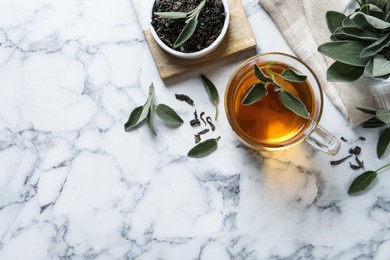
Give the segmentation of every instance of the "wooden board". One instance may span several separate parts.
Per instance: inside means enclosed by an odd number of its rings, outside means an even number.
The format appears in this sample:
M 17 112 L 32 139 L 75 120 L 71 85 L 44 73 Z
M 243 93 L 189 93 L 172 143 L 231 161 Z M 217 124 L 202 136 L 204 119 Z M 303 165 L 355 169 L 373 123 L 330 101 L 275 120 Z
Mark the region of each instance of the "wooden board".
M 148 7 L 151 3 L 145 0 L 132 0 L 139 20 L 159 72 L 162 79 L 165 80 L 199 68 L 212 63 L 237 54 L 243 53 L 244 51 L 251 50 L 256 48 L 256 42 L 240 0 L 229 0 L 230 18 L 230 24 L 226 36 L 219 46 L 211 53 L 203 57 L 195 59 L 181 59 L 170 55 L 160 48 L 151 35 L 148 24 L 150 18 L 144 16 L 148 14 Z

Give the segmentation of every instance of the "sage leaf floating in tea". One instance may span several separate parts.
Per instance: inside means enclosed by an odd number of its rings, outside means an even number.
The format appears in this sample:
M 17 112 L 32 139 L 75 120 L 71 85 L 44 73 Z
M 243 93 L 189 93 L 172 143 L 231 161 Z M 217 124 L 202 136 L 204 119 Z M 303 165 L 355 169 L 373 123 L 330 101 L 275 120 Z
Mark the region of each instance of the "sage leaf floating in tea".
M 214 84 L 213 83 L 209 78 L 202 74 L 201 76 L 202 82 L 208 94 L 211 101 L 214 105 L 216 109 L 215 120 L 217 120 L 218 116 L 218 110 L 219 96 L 218 91 Z
M 260 81 L 259 83 L 255 83 L 247 93 L 241 101 L 241 105 L 247 106 L 252 104 L 262 99 L 268 92 L 267 86 L 270 84 L 274 84 L 274 92 L 279 92 L 278 96 L 280 101 L 285 107 L 299 116 L 306 119 L 311 118 L 304 103 L 297 97 L 296 97 L 282 87 L 282 85 L 278 83 L 275 74 L 278 75 L 285 80 L 291 82 L 296 82 L 301 83 L 307 81 L 307 76 L 298 71 L 296 71 L 290 68 L 286 69 L 279 75 L 270 70 L 266 70 L 268 75 L 265 74 L 257 64 L 254 64 L 254 74 Z
M 299 72 L 292 69 L 287 69 L 283 71 L 281 75 L 282 75 L 282 78 L 288 81 L 293 82 L 305 82 L 307 80 L 307 76 Z
M 310 117 L 305 105 L 304 105 L 302 101 L 293 95 L 289 92 L 285 90 L 283 90 L 279 92 L 279 98 L 285 107 L 287 108 L 299 116 L 306 119 L 309 119 Z
M 201 158 L 206 156 L 210 154 L 216 150 L 218 146 L 218 142 L 220 139 L 220 137 L 218 137 L 214 139 L 209 139 L 199 143 L 196 145 L 191 149 L 190 150 L 187 155 L 192 158 Z
M 256 102 L 261 99 L 261 98 L 267 94 L 267 89 L 265 88 L 265 84 L 261 82 L 257 83 L 256 82 L 244 97 L 241 103 L 242 105 L 247 106 L 252 104 Z
M 154 123 L 155 113 L 166 123 L 172 126 L 179 126 L 184 122 L 181 118 L 173 109 L 166 105 L 160 104 L 156 106 L 156 102 L 154 92 L 154 87 L 152 82 L 149 88 L 149 93 L 148 98 L 144 105 L 137 107 L 131 112 L 128 120 L 124 126 L 125 131 L 129 131 L 131 130 L 146 120 L 147 119 L 148 127 L 152 134 L 156 136 L 157 134 L 156 128 Z
M 177 126 L 181 125 L 184 121 L 182 119 L 172 108 L 167 105 L 163 104 L 159 104 L 156 109 L 156 113 L 158 117 L 166 123 L 172 126 Z

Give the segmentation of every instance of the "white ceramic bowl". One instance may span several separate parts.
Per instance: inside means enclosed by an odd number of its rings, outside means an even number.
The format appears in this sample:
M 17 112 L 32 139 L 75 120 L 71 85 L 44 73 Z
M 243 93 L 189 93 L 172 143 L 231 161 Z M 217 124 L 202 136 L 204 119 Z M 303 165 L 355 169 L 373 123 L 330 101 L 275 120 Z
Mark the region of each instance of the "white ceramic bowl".
M 161 41 L 161 40 L 156 33 L 154 28 L 151 24 L 151 22 L 149 22 L 151 34 L 160 47 L 165 51 L 173 56 L 185 59 L 193 59 L 201 57 L 213 51 L 222 41 L 228 29 L 230 17 L 230 13 L 229 8 L 227 1 L 228 0 L 222 0 L 222 4 L 223 4 L 226 15 L 224 24 L 221 32 L 215 41 L 210 45 L 204 49 L 194 52 L 189 52 L 187 53 L 178 51 L 171 48 Z M 154 0 L 151 9 L 152 10 L 153 10 Z M 152 17 L 152 11 L 150 13 L 150 17 Z

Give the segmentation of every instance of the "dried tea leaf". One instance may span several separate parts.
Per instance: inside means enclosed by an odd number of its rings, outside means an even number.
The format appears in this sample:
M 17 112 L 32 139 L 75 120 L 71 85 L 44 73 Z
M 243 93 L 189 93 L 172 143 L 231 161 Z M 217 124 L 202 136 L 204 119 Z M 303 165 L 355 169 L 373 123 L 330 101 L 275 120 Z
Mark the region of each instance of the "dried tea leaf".
M 342 24 L 346 16 L 342 13 L 334 11 L 328 11 L 326 14 L 326 21 L 330 32 L 333 33 L 337 28 L 342 27 Z
M 381 159 L 385 153 L 389 145 L 390 141 L 390 127 L 388 127 L 384 129 L 384 130 L 380 135 L 379 140 L 378 138 L 377 149 L 377 155 L 379 159 Z
M 185 26 L 174 43 L 173 48 L 175 49 L 182 45 L 183 44 L 192 36 L 195 31 L 198 24 L 198 20 L 194 18 L 187 20 Z
M 299 116 L 306 119 L 309 119 L 310 117 L 306 107 L 303 102 L 293 95 L 287 91 L 285 90 L 281 90 L 278 95 L 280 100 L 284 106 Z
M 133 128 L 137 126 L 139 123 L 139 119 L 141 115 L 143 108 L 143 106 L 138 106 L 140 107 L 135 108 L 131 113 L 128 120 L 125 124 L 124 127 L 125 131 L 129 131 Z
M 217 120 L 218 114 L 218 110 L 219 96 L 218 91 L 213 82 L 204 75 L 202 74 L 201 76 L 202 82 L 208 94 L 210 99 L 215 106 L 216 107 L 216 111 L 215 120 Z
M 158 117 L 166 123 L 172 126 L 178 126 L 182 124 L 184 122 L 180 116 L 170 107 L 164 104 L 159 104 L 156 109 L 156 113 Z
M 282 73 L 282 78 L 288 81 L 293 82 L 304 82 L 307 80 L 307 76 L 300 72 L 290 68 L 285 70 Z
M 259 82 L 257 83 L 255 83 L 248 92 L 243 99 L 241 103 L 242 105 L 247 106 L 252 104 L 256 102 L 261 99 L 261 98 L 267 94 L 267 90 L 265 87 L 265 83 Z
M 350 195 L 354 195 L 362 192 L 372 185 L 372 183 L 376 180 L 377 176 L 377 172 L 373 171 L 367 171 L 363 173 L 355 178 L 350 185 L 348 190 L 348 194 Z
M 209 139 L 195 145 L 188 153 L 188 157 L 197 158 L 201 158 L 206 156 L 210 154 L 216 150 L 218 146 L 218 142 L 220 138 L 220 137 L 213 139 Z
M 363 74 L 364 72 L 364 68 L 351 65 L 336 61 L 328 68 L 327 73 L 327 80 L 330 82 L 351 82 L 355 81 L 360 78 Z
M 368 45 L 364 43 L 360 42 L 350 41 L 338 41 L 336 42 L 328 42 L 323 44 L 319 46 L 318 51 L 323 54 L 337 61 L 354 66 L 365 67 L 370 58 L 360 58 L 360 54 Z
M 255 75 L 258 79 L 264 83 L 268 82 L 272 82 L 275 81 L 271 78 L 265 75 L 262 70 L 261 70 L 257 64 L 255 64 L 254 67 L 254 71 Z

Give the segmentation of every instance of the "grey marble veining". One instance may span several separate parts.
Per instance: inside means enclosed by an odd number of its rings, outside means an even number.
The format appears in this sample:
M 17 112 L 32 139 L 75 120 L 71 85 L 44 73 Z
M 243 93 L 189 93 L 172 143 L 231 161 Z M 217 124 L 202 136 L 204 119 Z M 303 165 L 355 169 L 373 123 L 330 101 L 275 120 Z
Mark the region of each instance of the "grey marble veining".
M 199 74 L 206 74 L 216 85 L 222 98 L 229 76 L 245 57 L 235 57 L 188 74 L 166 85 L 161 81 L 131 3 L 126 0 L 110 1 L 6 1 L 0 3 L 0 222 L 0 259 L 304 259 L 390 259 L 390 173 L 383 172 L 369 193 L 351 198 L 346 192 L 351 180 L 361 171 L 352 171 L 347 162 L 336 167 L 330 165 L 331 157 L 315 150 L 305 143 L 283 152 L 263 154 L 247 149 L 240 143 L 228 124 L 221 101 L 219 105 L 220 115 L 214 132 L 208 133 L 207 138 L 221 136 L 218 151 L 203 159 L 192 159 L 185 156 L 194 143 L 193 135 L 198 131 L 189 125 L 195 108 L 213 116 L 214 110 L 200 81 Z M 389 153 L 381 160 L 376 159 L 375 148 L 378 135 L 377 130 L 351 129 L 327 98 L 321 123 L 338 137 L 346 139 L 337 158 L 347 155 L 349 148 L 359 145 L 363 151 L 360 156 L 368 169 L 376 169 L 390 160 Z M 131 110 L 145 101 L 151 81 L 155 86 L 157 102 L 171 104 L 186 121 L 180 128 L 170 128 L 156 120 L 158 137 L 152 136 L 145 125 L 126 133 L 123 128 Z M 270 18 L 256 0 L 244 0 L 243 4 L 257 39 L 257 52 L 278 51 L 292 53 Z M 179 92 L 189 94 L 195 100 L 196 108 L 175 100 L 174 94 Z M 366 141 L 358 140 L 365 135 Z

